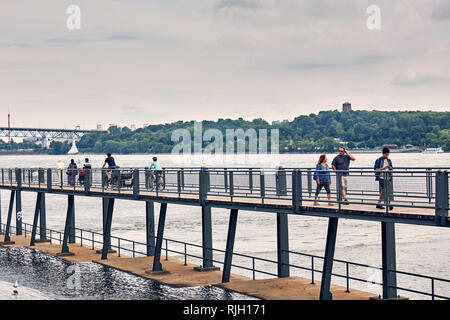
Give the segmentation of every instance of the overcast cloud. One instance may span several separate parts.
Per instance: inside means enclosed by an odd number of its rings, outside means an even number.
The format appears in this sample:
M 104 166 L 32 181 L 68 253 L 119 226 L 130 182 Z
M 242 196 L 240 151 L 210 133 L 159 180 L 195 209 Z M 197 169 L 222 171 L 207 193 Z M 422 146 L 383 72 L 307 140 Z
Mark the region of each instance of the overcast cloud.
M 75 127 L 94 128 L 97 123 L 123 125 L 167 122 L 181 120 L 214 120 L 227 117 L 251 119 L 261 117 L 267 120 L 292 119 L 299 115 L 339 107 L 348 99 L 357 109 L 400 110 L 429 110 L 448 111 L 450 98 L 450 4 L 449 0 L 321 0 L 189 0 L 154 1 L 131 0 L 78 0 L 64 1 L 48 0 L 32 1 L 16 0 L 0 3 L 0 125 L 6 125 L 8 107 L 12 112 L 13 126 Z M 66 9 L 71 3 L 81 7 L 81 30 L 68 30 Z M 369 30 L 366 26 L 368 5 L 378 5 L 381 9 L 381 30 Z

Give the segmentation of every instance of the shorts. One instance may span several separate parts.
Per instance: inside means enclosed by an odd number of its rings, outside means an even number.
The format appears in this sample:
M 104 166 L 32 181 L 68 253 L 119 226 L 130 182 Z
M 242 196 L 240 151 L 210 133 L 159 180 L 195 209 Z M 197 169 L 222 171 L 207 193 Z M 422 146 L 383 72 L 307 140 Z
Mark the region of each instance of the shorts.
M 323 187 L 325 189 L 327 193 L 327 194 L 331 194 L 330 189 L 329 181 L 324 180 L 320 180 L 320 182 L 321 183 L 317 184 L 315 196 L 316 195 L 317 197 Z
M 385 189 L 386 183 L 385 184 L 385 179 L 380 179 L 379 182 L 379 188 L 380 192 Z M 389 187 L 388 189 L 393 189 L 391 188 L 392 186 L 392 181 L 391 184 L 387 187 Z M 390 191 L 392 190 L 388 190 Z
M 344 174 L 341 178 L 341 187 L 346 188 L 347 188 L 348 182 L 348 176 L 344 176 Z

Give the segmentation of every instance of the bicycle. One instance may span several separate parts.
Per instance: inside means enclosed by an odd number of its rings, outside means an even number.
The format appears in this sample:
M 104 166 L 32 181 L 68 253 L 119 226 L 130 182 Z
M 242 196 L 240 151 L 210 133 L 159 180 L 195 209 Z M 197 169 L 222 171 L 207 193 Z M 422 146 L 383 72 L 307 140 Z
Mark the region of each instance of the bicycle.
M 164 186 L 163 181 L 161 175 L 162 174 L 158 172 L 158 173 L 155 171 L 153 169 L 149 177 L 149 181 L 148 186 L 149 184 L 149 189 L 153 191 L 155 189 L 155 185 L 158 185 L 158 191 L 160 191 L 164 189 Z

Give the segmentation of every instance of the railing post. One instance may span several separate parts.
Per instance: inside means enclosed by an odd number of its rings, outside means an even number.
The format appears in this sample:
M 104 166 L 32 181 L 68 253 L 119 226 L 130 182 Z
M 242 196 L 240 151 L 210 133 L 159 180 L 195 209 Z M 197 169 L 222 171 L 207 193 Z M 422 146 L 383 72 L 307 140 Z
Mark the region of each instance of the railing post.
M 438 171 L 435 178 L 436 184 L 435 188 L 436 192 L 435 208 L 436 222 L 439 225 L 446 226 L 447 224 L 449 201 L 448 173 L 447 171 L 441 172 L 443 171 Z
M 84 172 L 85 172 L 84 185 L 84 189 L 86 194 L 89 194 L 90 190 L 90 188 L 92 181 L 92 174 L 91 169 L 85 169 Z
M 251 168 L 249 168 L 249 187 L 250 193 L 253 193 L 253 169 Z
M 307 169 L 307 186 L 309 195 L 311 198 L 312 192 L 312 174 L 311 169 Z
M 162 173 L 162 175 L 163 189 L 167 188 L 166 187 L 166 172 L 164 168 L 163 168 Z
M 299 213 L 301 212 L 302 200 L 302 178 L 301 171 L 299 170 L 294 170 L 292 173 L 292 202 L 293 212 L 295 213 Z
M 39 186 L 40 188 L 42 183 L 44 186 L 45 182 L 44 169 L 40 168 L 38 170 L 38 176 Z
M 233 171 L 229 171 L 228 176 L 229 174 L 229 190 L 231 201 L 233 201 L 234 189 L 234 178 Z
M 147 167 L 144 172 L 145 176 L 145 188 L 148 190 L 150 187 L 149 183 L 150 175 L 150 171 Z
M 265 180 L 264 171 L 262 170 L 260 170 L 260 194 L 262 201 L 262 203 L 264 203 L 265 191 Z
M 227 168 L 224 168 L 224 184 L 225 192 L 228 192 L 228 181 Z
M 133 192 L 134 199 L 139 199 L 139 169 L 134 169 L 133 172 Z
M 181 171 L 181 180 L 182 190 L 184 191 L 185 186 L 184 175 L 184 168 L 182 168 Z
M 342 197 L 342 172 L 336 172 L 336 189 L 338 205 L 338 208 L 341 209 Z
M 182 188 L 181 183 L 181 171 L 179 170 L 177 170 L 177 188 L 178 196 L 181 197 L 181 192 Z
M 427 195 L 429 202 L 430 204 L 432 200 L 432 170 L 431 168 L 427 168 L 426 171 L 426 185 Z
M 52 169 L 48 168 L 47 171 L 47 192 L 49 192 L 49 194 L 52 190 Z
M 106 180 L 105 182 L 106 178 L 107 178 L 105 169 L 101 169 L 101 184 L 102 192 L 106 191 L 105 190 L 105 184 Z
M 284 168 L 280 166 L 280 167 L 277 168 L 276 177 L 276 186 L 277 196 L 283 196 L 287 195 L 286 180 L 286 172 Z
M 204 206 L 206 201 L 208 186 L 208 173 L 207 168 L 203 167 L 202 167 L 199 172 L 199 200 L 201 205 Z

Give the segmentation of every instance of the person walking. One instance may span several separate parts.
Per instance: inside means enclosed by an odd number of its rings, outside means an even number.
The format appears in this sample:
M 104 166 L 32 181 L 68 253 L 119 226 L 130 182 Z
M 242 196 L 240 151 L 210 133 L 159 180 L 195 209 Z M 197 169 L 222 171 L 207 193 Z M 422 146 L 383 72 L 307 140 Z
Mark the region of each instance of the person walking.
M 314 179 L 317 183 L 316 191 L 315 195 L 314 204 L 316 206 L 320 204 L 317 202 L 318 196 L 322 188 L 325 188 L 328 198 L 328 205 L 333 207 L 333 203 L 331 203 L 331 199 L 330 184 L 331 184 L 330 169 L 327 163 L 327 158 L 325 154 L 322 154 L 320 157 L 318 162 L 316 166 L 316 170 L 314 173 Z
M 89 170 L 89 172 L 92 168 L 91 164 L 89 163 L 89 159 L 87 158 L 85 158 L 85 163 L 83 164 L 83 168 L 80 172 L 79 176 L 79 180 L 80 184 L 84 184 L 87 176 L 90 176 L 88 172 L 86 171 Z
M 344 200 L 344 204 L 348 206 L 348 202 L 346 192 L 348 184 L 348 181 L 350 161 L 354 161 L 357 159 L 353 155 L 349 154 L 344 147 L 339 147 L 339 154 L 333 159 L 332 164 L 332 170 L 338 170 L 341 177 L 341 189 L 342 199 Z
M 68 181 L 69 185 L 74 186 L 75 184 L 75 176 L 78 175 L 77 166 L 74 160 L 75 159 L 71 159 L 71 163 L 69 165 L 67 169 Z
M 389 156 L 390 151 L 386 146 L 382 151 L 382 156 L 375 161 L 374 167 L 376 179 L 379 183 L 379 191 L 380 193 L 378 203 L 376 206 L 377 209 L 384 209 L 381 203 L 382 203 L 386 193 L 387 197 L 387 203 L 390 204 L 391 196 L 393 192 L 392 185 L 392 173 L 387 172 L 393 170 L 392 162 Z M 389 205 L 389 209 L 393 211 L 393 206 Z

